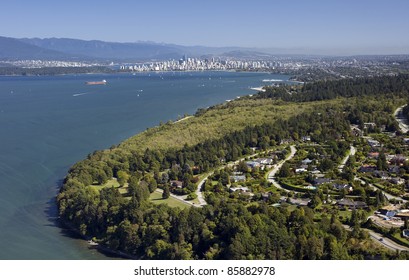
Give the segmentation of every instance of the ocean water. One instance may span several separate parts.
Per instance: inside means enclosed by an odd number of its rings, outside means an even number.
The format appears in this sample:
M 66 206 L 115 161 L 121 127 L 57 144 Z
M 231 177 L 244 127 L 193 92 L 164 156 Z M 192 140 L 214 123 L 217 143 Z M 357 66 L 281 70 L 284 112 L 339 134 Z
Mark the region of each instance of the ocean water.
M 147 128 L 169 120 L 174 120 L 185 113 L 192 114 L 199 108 L 204 108 L 240 96 L 256 93 L 248 88 L 263 86 L 262 80 L 271 79 L 287 80 L 288 76 L 263 73 L 204 72 L 178 72 L 168 73 L 97 75 L 79 75 L 28 77 L 0 77 L 0 259 L 110 259 L 115 257 L 106 255 L 88 247 L 87 242 L 75 237 L 71 232 L 60 227 L 57 222 L 57 212 L 55 201 L 59 186 L 70 166 L 95 150 L 107 148 Z M 92 81 L 106 79 L 107 85 L 85 85 L 85 81 Z

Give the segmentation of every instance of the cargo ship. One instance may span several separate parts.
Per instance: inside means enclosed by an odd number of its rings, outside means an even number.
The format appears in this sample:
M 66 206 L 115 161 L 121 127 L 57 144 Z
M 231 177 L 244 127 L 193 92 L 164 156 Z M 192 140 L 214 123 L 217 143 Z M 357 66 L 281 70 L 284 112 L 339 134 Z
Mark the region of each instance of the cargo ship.
M 87 85 L 104 85 L 108 82 L 105 80 L 101 80 L 103 81 L 90 81 L 84 83 Z

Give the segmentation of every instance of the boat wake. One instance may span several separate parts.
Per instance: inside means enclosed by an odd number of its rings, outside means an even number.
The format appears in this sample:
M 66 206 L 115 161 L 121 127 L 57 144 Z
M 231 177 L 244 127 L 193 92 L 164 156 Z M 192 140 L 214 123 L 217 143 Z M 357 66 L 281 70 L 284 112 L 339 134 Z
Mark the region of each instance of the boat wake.
M 281 82 L 284 80 L 278 79 L 263 79 L 262 82 Z
M 90 93 L 92 92 L 87 92 L 83 93 L 73 94 L 74 97 L 85 95 Z

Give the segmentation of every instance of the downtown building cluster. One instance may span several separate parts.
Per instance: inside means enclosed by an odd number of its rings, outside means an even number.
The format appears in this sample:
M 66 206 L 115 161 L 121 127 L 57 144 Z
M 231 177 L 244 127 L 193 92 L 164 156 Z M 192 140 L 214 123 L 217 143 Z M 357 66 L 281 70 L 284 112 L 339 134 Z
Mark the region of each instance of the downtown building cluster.
M 131 65 L 121 65 L 120 69 L 124 71 L 146 72 L 147 71 L 195 71 L 218 70 L 257 70 L 268 69 L 272 70 L 282 66 L 282 62 L 268 61 L 237 60 L 226 60 L 211 58 L 213 59 L 208 59 L 188 58 L 184 57 L 183 59 L 177 60 L 172 60 L 157 62 L 142 63 Z

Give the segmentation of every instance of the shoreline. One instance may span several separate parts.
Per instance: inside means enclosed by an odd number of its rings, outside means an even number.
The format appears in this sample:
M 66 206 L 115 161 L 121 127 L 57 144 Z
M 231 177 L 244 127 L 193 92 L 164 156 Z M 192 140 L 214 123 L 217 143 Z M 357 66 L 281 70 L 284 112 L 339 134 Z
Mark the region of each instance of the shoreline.
M 252 87 L 249 89 L 256 91 L 265 92 L 266 90 L 262 87 Z
M 248 73 L 256 73 L 277 75 L 281 75 L 290 76 L 289 74 L 277 73 L 269 71 L 260 71 L 244 70 L 236 69 L 216 70 L 218 69 L 210 70 L 212 69 L 206 70 L 179 70 L 157 71 L 144 71 L 140 72 L 130 71 L 126 71 L 112 70 L 111 71 L 103 72 L 99 71 L 95 72 L 80 72 L 66 73 L 62 73 L 30 74 L 0 74 L 0 77 L 31 77 L 54 76 L 77 75 L 88 75 L 88 74 L 92 75 L 113 74 L 128 74 L 132 75 L 145 74 L 149 74 L 153 73 L 157 74 L 164 73 L 187 73 L 194 72 L 192 73 L 203 72 L 213 72 Z M 26 68 L 28 69 L 48 69 L 46 68 Z M 61 69 L 72 69 L 67 67 L 65 68 L 58 68 Z M 286 81 L 291 81 L 290 79 Z M 293 82 L 298 82 L 297 80 Z M 302 81 L 298 83 L 303 83 Z
M 73 235 L 71 238 L 75 238 L 74 235 L 82 241 L 87 242 L 88 246 L 88 250 L 94 250 L 94 249 L 103 254 L 110 254 L 124 259 L 141 260 L 147 256 L 136 256 L 120 251 L 109 248 L 109 247 L 98 242 L 94 242 L 91 236 L 82 235 L 73 225 L 59 217 L 58 216 L 58 220 L 60 224 L 60 228 L 67 231 L 72 233 Z M 190 207 L 199 207 L 203 206 L 203 203 L 199 203 L 197 204 L 190 201 L 187 201 L 173 194 L 171 194 L 172 197 L 181 201 Z M 174 124 L 185 121 L 196 116 L 192 115 L 189 115 L 180 119 L 172 122 Z M 59 74 L 59 76 L 76 75 L 99 75 L 96 73 L 79 73 L 75 74 Z M 125 72 L 115 72 L 113 73 L 99 73 L 99 74 L 110 75 L 125 75 L 130 74 Z M 220 70 L 218 71 L 211 70 L 207 71 L 193 71 L 196 72 L 233 72 L 229 71 Z M 257 87 L 253 88 L 247 88 L 249 89 L 259 91 L 266 91 L 261 87 Z M 56 75 L 33 75 L 28 77 L 39 76 L 58 76 Z M 144 132 L 142 131 L 120 142 L 122 143 L 129 138 Z M 150 72 L 142 72 L 137 74 L 146 75 Z M 254 94 L 246 94 L 243 96 L 251 96 Z M 159 125 L 150 127 L 150 128 L 159 127 Z M 171 71 L 167 71 L 163 73 L 169 73 L 170 75 Z M 189 71 L 180 71 L 180 73 L 187 72 Z M 16 77 L 19 75 L 14 75 L 11 77 Z M 21 77 L 27 76 L 29 75 L 21 75 Z M 239 96 L 234 99 L 242 98 Z M 62 189 L 59 187 L 59 191 Z
M 76 235 L 85 242 L 88 243 L 88 249 L 94 249 L 103 254 L 107 253 L 113 255 L 117 256 L 124 259 L 138 260 L 142 260 L 143 258 L 144 257 L 139 257 L 120 251 L 112 249 L 108 247 L 97 242 L 95 242 L 88 236 L 82 234 L 70 223 L 64 220 L 60 217 L 59 218 L 58 216 L 57 221 L 60 225 L 58 227 L 63 230 L 65 230 L 71 233 Z M 70 237 L 74 239 L 74 236 Z
M 184 117 L 178 120 L 173 122 L 174 124 L 177 123 L 182 122 L 195 116 L 187 116 L 185 117 Z

